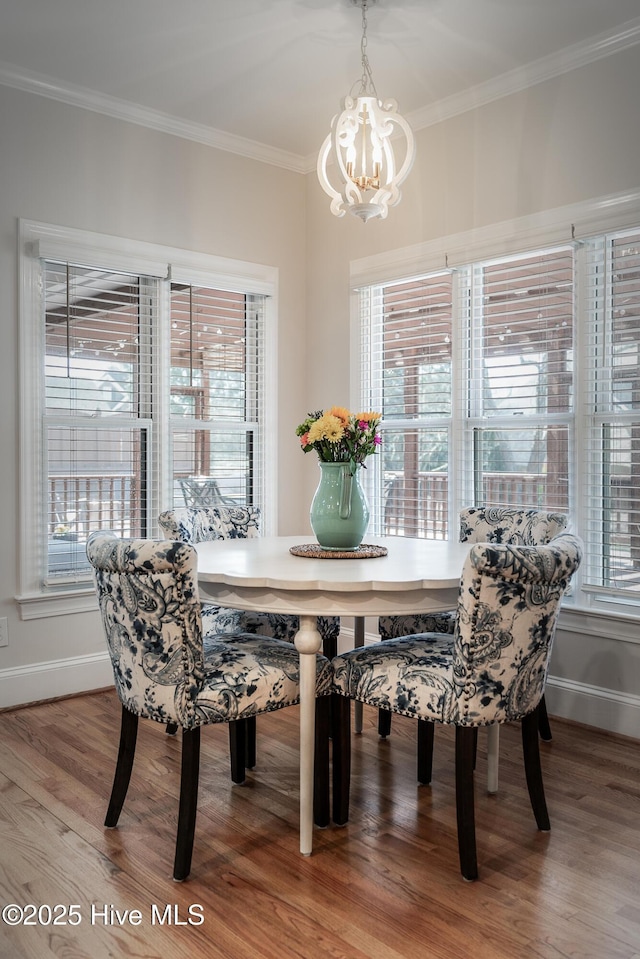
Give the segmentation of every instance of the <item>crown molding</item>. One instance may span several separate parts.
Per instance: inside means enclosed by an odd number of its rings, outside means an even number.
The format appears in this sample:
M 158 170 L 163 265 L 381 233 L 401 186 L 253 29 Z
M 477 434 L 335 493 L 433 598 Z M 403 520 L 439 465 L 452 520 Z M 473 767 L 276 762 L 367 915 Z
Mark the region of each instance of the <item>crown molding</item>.
M 624 50 L 640 43 L 640 17 L 626 23 L 615 31 L 600 34 L 510 71 L 483 83 L 441 100 L 413 113 L 409 118 L 414 129 L 421 129 L 549 80 Z
M 186 139 L 295 172 L 308 173 L 316 169 L 317 153 L 305 157 L 204 125 L 188 121 L 123 100 L 70 84 L 64 84 L 48 76 L 23 70 L 0 60 L 0 84 L 8 86 Z M 611 31 L 604 32 L 519 68 L 440 100 L 407 116 L 413 130 L 420 130 L 492 102 L 622 51 L 640 43 L 640 16 Z
M 525 89 L 570 72 L 578 68 L 623 51 L 640 43 L 640 16 L 613 31 L 605 32 L 568 47 L 521 67 L 437 101 L 406 116 L 413 130 L 417 131 L 478 108 L 507 96 L 521 92 Z M 306 157 L 305 172 L 309 173 L 316 168 L 317 153 Z
M 62 83 L 47 76 L 24 70 L 0 60 L 0 84 L 4 85 L 145 127 L 295 172 L 304 173 L 304 157 L 204 125 L 183 120 L 174 116 L 84 88 Z

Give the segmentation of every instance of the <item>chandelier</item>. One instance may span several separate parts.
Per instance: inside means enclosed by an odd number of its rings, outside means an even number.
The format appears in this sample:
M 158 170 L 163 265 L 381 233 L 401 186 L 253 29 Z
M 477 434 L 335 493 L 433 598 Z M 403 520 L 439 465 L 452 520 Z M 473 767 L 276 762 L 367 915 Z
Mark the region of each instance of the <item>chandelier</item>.
M 342 112 L 333 118 L 330 132 L 323 144 L 317 161 L 317 171 L 321 186 L 331 198 L 330 211 L 339 217 L 348 211 L 365 222 L 374 217 L 386 218 L 389 206 L 397 205 L 401 196 L 399 186 L 411 170 L 415 152 L 413 134 L 408 122 L 397 112 L 397 102 L 391 99 L 381 100 L 377 93 L 367 55 L 367 8 L 376 0 L 351 0 L 362 8 L 361 75 L 359 92 L 355 98 L 350 94 L 344 98 Z M 401 142 L 400 160 L 395 153 L 393 139 Z

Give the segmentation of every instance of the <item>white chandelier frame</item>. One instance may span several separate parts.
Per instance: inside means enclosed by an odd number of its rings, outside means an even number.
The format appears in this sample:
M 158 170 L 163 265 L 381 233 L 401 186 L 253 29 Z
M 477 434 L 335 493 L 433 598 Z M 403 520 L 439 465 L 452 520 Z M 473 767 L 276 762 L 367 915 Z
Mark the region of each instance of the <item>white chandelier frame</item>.
M 361 43 L 362 71 L 360 91 L 356 97 L 349 95 L 344 99 L 342 112 L 333 117 L 330 131 L 321 148 L 317 164 L 317 173 L 322 188 L 331 198 L 330 210 L 340 218 L 348 211 L 365 222 L 374 217 L 386 218 L 389 206 L 397 205 L 401 197 L 399 187 L 411 170 L 415 156 L 415 144 L 412 130 L 407 120 L 397 112 L 397 102 L 392 99 L 381 100 L 376 91 L 366 53 L 367 39 L 366 11 L 371 0 L 352 0 L 361 6 L 363 30 Z M 394 149 L 401 148 L 402 161 L 397 161 Z

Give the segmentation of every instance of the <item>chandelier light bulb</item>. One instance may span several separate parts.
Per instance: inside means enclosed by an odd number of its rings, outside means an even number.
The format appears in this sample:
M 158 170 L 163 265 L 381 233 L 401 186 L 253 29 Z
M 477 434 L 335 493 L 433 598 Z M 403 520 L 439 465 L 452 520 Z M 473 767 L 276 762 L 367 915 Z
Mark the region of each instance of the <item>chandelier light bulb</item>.
M 345 96 L 342 112 L 333 118 L 330 132 L 325 140 L 318 157 L 317 172 L 321 186 L 331 198 L 330 212 L 339 217 L 349 212 L 365 222 L 372 217 L 386 218 L 389 206 L 397 205 L 401 196 L 399 187 L 410 171 L 413 164 L 415 152 L 413 133 L 408 123 L 397 111 L 397 103 L 391 99 L 381 100 L 375 89 L 366 51 L 367 41 L 367 26 L 366 13 L 369 0 L 359 0 L 362 10 L 362 38 L 361 42 L 362 74 L 358 96 Z

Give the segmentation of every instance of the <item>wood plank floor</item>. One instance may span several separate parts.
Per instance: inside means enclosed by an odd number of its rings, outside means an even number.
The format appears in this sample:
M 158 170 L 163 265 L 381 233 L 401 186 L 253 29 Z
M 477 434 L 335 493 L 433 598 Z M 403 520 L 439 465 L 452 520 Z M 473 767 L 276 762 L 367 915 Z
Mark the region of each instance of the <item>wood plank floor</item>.
M 375 713 L 365 707 L 363 735 L 354 738 L 351 822 L 345 827 L 314 831 L 314 855 L 305 859 L 298 854 L 298 713 L 295 707 L 259 720 L 259 765 L 242 787 L 230 784 L 226 727 L 204 729 L 199 807 L 192 875 L 183 885 L 171 880 L 176 821 L 180 743 L 155 724 L 141 723 L 134 775 L 118 830 L 102 828 L 118 744 L 119 706 L 112 690 L 0 713 L 0 889 L 2 904 L 77 907 L 78 924 L 53 924 L 43 909 L 33 925 L 12 926 L 0 920 L 1 959 L 186 959 L 551 959 L 640 959 L 640 742 L 553 720 L 554 742 L 541 745 L 552 832 L 537 832 L 525 789 L 518 727 L 502 730 L 499 795 L 487 796 L 485 737 L 481 735 L 477 774 L 477 822 L 480 881 L 465 884 L 458 869 L 453 781 L 453 738 L 450 730 L 437 728 L 433 783 L 429 788 L 415 784 L 414 724 L 395 716 L 390 740 L 377 739 Z

